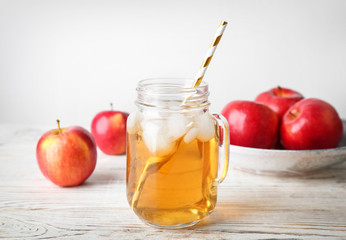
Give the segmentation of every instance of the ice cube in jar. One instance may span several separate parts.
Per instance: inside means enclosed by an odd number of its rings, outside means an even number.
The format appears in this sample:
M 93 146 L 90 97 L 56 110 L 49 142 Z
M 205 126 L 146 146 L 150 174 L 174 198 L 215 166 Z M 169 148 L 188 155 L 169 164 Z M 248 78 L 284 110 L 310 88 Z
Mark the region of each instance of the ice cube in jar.
M 199 130 L 197 137 L 200 141 L 204 142 L 208 141 L 214 137 L 215 133 L 215 122 L 209 114 L 209 113 L 205 112 L 207 113 L 203 113 L 196 116 L 195 121 L 195 125 Z

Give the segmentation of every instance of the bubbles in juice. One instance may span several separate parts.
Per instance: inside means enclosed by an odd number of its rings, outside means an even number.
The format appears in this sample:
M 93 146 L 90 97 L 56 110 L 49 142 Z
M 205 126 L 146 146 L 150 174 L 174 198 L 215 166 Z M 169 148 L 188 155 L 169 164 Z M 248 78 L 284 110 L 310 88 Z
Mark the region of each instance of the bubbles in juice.
M 193 114 L 170 114 L 164 117 L 156 115 L 148 115 L 137 112 L 129 117 L 127 128 L 127 195 L 129 203 L 138 216 L 148 222 L 155 225 L 180 225 L 195 222 L 208 215 L 215 208 L 217 189 L 218 149 L 219 139 L 217 133 L 218 126 L 215 120 L 206 112 L 201 111 Z

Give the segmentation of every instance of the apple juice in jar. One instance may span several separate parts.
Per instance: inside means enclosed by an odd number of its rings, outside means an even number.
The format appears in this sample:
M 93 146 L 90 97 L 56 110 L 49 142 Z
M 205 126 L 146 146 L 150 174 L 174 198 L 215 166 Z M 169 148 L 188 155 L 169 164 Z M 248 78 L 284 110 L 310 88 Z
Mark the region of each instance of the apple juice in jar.
M 212 212 L 216 204 L 217 196 L 219 149 L 220 144 L 219 133 L 219 121 L 208 112 L 208 85 L 204 83 L 196 89 L 187 86 L 188 81 L 181 79 L 151 79 L 140 81 L 137 89 L 138 97 L 136 102 L 138 110 L 130 115 L 127 124 L 127 197 L 132 210 L 144 221 L 155 226 L 169 228 L 175 228 L 191 226 Z M 228 150 L 228 134 L 227 137 L 227 146 Z M 227 156 L 226 167 L 228 159 L 228 152 Z

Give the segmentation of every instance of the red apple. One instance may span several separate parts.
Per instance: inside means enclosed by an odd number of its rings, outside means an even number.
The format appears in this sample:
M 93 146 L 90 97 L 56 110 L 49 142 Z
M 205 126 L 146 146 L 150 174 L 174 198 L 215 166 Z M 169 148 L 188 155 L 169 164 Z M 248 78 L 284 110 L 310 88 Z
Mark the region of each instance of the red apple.
M 223 108 L 222 114 L 227 120 L 229 124 L 230 138 L 230 144 L 248 147 L 261 148 L 265 148 L 269 149 L 274 147 L 277 141 L 279 121 L 277 114 L 270 108 L 263 104 L 251 101 L 232 101 Z
M 36 150 L 37 161 L 40 169 L 44 176 L 56 184 L 63 187 L 80 185 L 82 183 L 91 175 L 95 168 L 97 157 L 96 145 L 91 135 L 88 131 L 81 127 L 76 126 L 64 128 L 60 128 L 58 120 L 58 129 L 54 129 L 47 132 L 39 139 Z
M 126 151 L 126 124 L 129 114 L 124 112 L 109 110 L 111 111 L 104 111 L 97 114 L 94 118 L 91 125 L 91 133 L 95 140 L 97 145 L 105 154 L 114 155 L 124 154 Z
M 343 127 L 341 119 L 335 109 L 328 102 L 313 98 L 309 98 L 300 101 L 295 104 L 287 111 L 283 117 L 281 127 L 281 142 L 286 149 L 293 150 L 327 149 L 337 147 L 341 140 L 343 132 Z
M 255 98 L 255 101 L 258 102 L 262 103 L 268 106 L 278 114 L 280 120 L 282 117 L 289 108 L 297 102 L 303 99 L 303 95 L 296 91 L 278 86 L 260 94 Z

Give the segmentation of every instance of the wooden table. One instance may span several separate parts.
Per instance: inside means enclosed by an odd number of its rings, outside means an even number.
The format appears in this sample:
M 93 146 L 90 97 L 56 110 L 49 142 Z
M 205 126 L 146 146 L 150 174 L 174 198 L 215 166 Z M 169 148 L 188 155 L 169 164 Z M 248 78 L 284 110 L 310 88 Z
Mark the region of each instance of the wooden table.
M 13 239 L 166 239 L 346 239 L 346 164 L 341 164 L 312 176 L 295 178 L 282 178 L 254 175 L 231 169 L 227 178 L 219 187 L 218 204 L 213 214 L 193 227 L 179 230 L 166 230 L 153 228 L 141 222 L 132 211 L 127 202 L 125 191 L 125 156 L 107 156 L 99 152 L 97 166 L 92 176 L 82 186 L 67 188 L 60 188 L 44 178 L 40 171 L 36 162 L 35 150 L 38 139 L 48 129 L 8 125 L 0 125 L 0 238 Z

